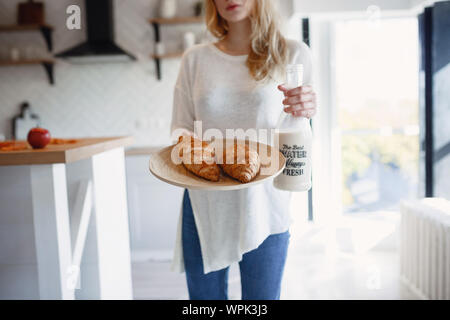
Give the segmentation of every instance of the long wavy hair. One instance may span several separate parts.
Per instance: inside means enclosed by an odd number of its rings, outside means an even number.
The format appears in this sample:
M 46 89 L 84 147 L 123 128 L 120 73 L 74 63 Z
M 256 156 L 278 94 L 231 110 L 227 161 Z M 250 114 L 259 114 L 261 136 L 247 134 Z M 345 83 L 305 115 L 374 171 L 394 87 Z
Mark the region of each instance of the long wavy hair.
M 254 7 L 249 17 L 251 21 L 252 28 L 251 41 L 251 49 L 246 62 L 250 75 L 257 81 L 264 81 L 275 78 L 283 73 L 287 63 L 288 50 L 286 40 L 282 35 L 280 30 L 278 13 L 273 4 L 273 0 L 255 0 Z M 205 0 L 205 15 L 207 28 L 213 35 L 219 39 L 223 39 L 228 33 L 228 24 L 226 20 L 221 17 L 216 7 L 214 0 Z

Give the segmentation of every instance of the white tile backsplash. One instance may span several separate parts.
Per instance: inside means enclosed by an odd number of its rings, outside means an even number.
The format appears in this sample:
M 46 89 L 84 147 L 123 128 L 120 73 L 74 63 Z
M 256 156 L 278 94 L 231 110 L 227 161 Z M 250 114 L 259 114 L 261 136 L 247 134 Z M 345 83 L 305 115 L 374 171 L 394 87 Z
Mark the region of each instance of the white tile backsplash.
M 154 36 L 153 29 L 146 19 L 158 15 L 158 0 L 115 0 L 115 35 L 117 44 L 138 57 L 138 62 L 91 64 L 81 65 L 58 59 L 55 68 L 55 85 L 51 86 L 48 82 L 44 69 L 38 65 L 34 66 L 0 67 L 0 135 L 11 137 L 11 118 L 20 111 L 19 105 L 24 101 L 29 101 L 34 112 L 39 114 L 45 127 L 49 129 L 53 136 L 62 137 L 104 136 L 133 134 L 138 145 L 161 145 L 169 143 L 169 125 L 171 117 L 172 93 L 179 66 L 179 59 L 163 60 L 162 65 L 162 82 L 156 79 L 155 64 L 148 56 L 153 52 Z M 47 22 L 55 27 L 53 34 L 54 52 L 58 53 L 85 40 L 84 24 L 81 30 L 66 30 L 65 23 L 67 5 L 78 4 L 84 13 L 84 0 L 39 0 L 45 3 Z M 17 47 L 24 53 L 28 47 L 45 48 L 45 44 L 39 33 L 35 32 L 0 33 L 0 47 Z M 165 26 L 161 28 L 161 35 L 168 51 L 182 48 L 182 36 L 185 30 L 191 30 L 201 35 L 204 31 L 202 26 Z M 0 24 L 15 24 L 17 3 L 21 0 L 0 0 Z M 178 15 L 193 15 L 193 4 L 195 0 L 179 0 Z

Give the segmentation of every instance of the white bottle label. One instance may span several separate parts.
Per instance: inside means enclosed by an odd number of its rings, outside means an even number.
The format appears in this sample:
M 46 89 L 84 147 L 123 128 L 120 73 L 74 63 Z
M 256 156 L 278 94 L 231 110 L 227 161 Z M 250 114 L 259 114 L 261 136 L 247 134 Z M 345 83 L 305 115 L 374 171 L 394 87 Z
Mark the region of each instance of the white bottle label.
M 280 151 L 286 159 L 285 169 L 274 180 L 274 185 L 279 189 L 291 191 L 306 191 L 310 189 L 311 185 L 311 151 L 312 147 L 311 142 L 311 136 L 308 132 L 296 131 L 289 132 L 279 132 L 276 137 L 278 139 Z

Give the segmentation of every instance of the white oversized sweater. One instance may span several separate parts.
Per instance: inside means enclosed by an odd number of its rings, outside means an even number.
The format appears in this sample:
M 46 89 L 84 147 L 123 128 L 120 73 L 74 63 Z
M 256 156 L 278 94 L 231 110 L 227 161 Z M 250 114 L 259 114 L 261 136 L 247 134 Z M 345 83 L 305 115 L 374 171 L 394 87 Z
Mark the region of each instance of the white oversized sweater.
M 247 55 L 235 56 L 223 53 L 213 43 L 197 45 L 185 52 L 175 88 L 171 129 L 172 134 L 176 129 L 183 129 L 194 132 L 194 121 L 201 120 L 203 132 L 211 128 L 217 128 L 225 134 L 225 129 L 274 128 L 283 108 L 282 101 L 285 97 L 276 87 L 283 81 L 274 81 L 261 85 L 252 79 L 245 64 Z M 205 273 L 222 269 L 242 259 L 243 254 L 256 248 L 270 235 L 287 231 L 291 222 L 289 207 L 291 193 L 273 188 L 273 179 L 267 182 L 241 190 L 233 191 L 210 191 L 188 190 L 199 236 L 204 269 Z M 289 55 L 289 63 L 300 63 L 304 65 L 304 84 L 311 83 L 312 66 L 310 51 L 306 44 L 288 39 Z M 184 272 L 184 266 L 181 231 L 182 221 L 182 213 L 180 211 L 172 271 Z

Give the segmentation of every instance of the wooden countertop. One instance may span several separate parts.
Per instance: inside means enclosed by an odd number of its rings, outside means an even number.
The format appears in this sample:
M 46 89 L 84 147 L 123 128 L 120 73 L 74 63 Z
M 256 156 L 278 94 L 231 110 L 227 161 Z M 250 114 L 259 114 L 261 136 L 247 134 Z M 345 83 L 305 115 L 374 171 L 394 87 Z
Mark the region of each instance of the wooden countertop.
M 123 137 L 93 138 L 80 138 L 76 143 L 59 145 L 49 145 L 43 149 L 31 149 L 16 151 L 0 151 L 0 166 L 15 165 L 51 164 L 60 163 L 68 163 L 77 161 L 91 157 L 96 154 L 116 148 L 130 146 L 133 142 L 133 137 L 129 136 Z

